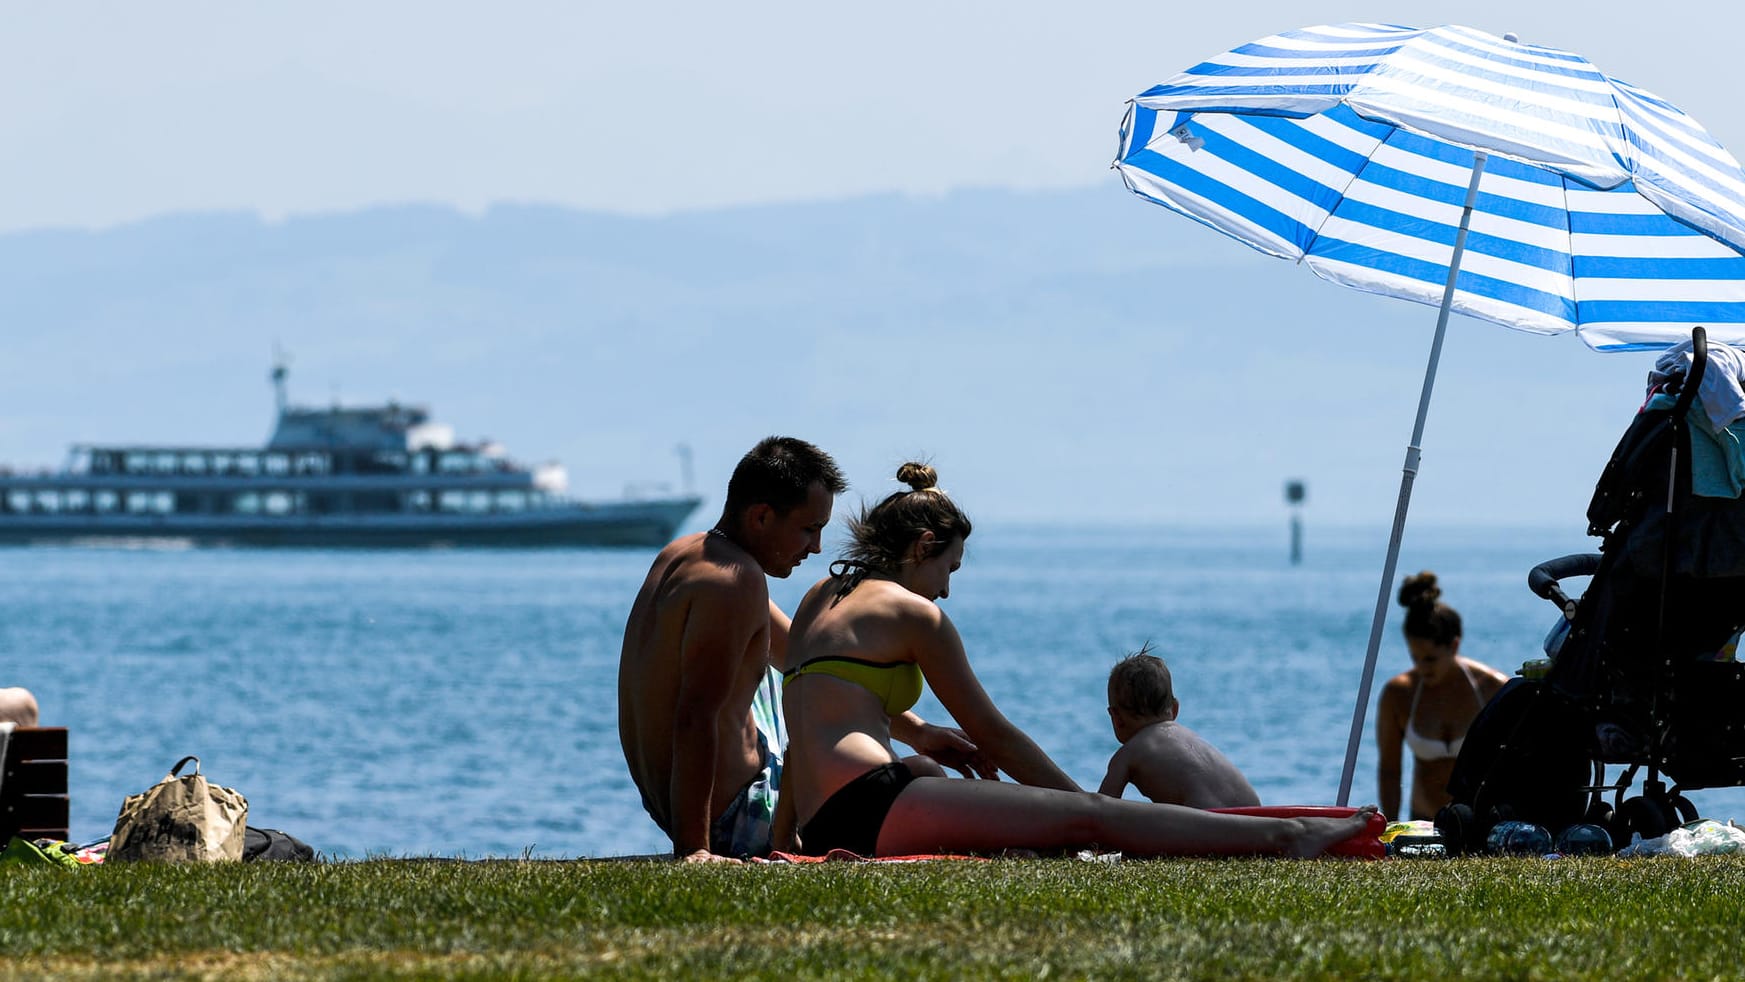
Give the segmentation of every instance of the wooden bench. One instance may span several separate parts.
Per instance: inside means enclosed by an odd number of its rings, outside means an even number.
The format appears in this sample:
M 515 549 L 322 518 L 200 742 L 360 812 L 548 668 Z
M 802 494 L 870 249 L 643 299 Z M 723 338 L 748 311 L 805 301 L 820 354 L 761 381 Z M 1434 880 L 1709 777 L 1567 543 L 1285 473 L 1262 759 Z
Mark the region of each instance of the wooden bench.
M 69 838 L 70 800 L 68 792 L 68 749 L 67 730 L 63 727 L 14 728 L 7 743 L 0 780 L 0 847 L 15 835 L 28 840 L 39 838 L 65 840 Z

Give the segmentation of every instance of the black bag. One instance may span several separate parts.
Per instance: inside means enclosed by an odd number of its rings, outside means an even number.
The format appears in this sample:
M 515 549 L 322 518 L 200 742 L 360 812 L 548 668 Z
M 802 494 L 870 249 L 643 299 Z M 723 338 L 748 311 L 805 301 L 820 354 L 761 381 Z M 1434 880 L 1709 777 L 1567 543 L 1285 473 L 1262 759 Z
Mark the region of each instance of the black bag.
M 309 845 L 279 830 L 247 827 L 245 833 L 242 861 L 314 861 L 315 851 Z
M 1587 788 L 1594 782 L 1591 758 L 1582 738 L 1584 730 L 1580 713 L 1542 681 L 1515 677 L 1488 702 L 1470 726 L 1446 789 L 1456 803 L 1468 804 L 1486 829 L 1493 820 L 1510 819 L 1534 822 L 1555 833 L 1583 819 L 1588 802 Z M 1491 815 L 1495 806 L 1506 808 L 1507 814 Z

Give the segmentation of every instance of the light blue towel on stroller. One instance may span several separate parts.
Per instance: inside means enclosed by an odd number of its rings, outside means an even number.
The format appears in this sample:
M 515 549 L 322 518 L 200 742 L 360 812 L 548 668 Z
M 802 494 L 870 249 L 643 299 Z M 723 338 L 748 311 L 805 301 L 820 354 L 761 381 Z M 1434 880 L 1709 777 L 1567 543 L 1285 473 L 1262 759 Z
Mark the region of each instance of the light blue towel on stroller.
M 1737 421 L 1719 430 L 1711 430 L 1708 418 L 1698 405 L 1693 404 L 1687 414 L 1691 436 L 1691 486 L 1693 494 L 1713 498 L 1738 498 L 1745 490 L 1745 420 Z M 1675 397 L 1658 393 L 1647 404 L 1646 409 L 1663 410 L 1674 408 Z

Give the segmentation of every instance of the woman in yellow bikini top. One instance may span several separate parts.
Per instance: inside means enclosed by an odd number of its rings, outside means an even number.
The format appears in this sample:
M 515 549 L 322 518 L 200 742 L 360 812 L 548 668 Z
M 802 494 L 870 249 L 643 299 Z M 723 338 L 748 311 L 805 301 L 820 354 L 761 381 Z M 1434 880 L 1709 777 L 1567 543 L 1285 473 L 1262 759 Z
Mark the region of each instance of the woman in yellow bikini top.
M 844 656 L 820 656 L 784 673 L 784 681 L 789 682 L 804 675 L 826 675 L 861 686 L 880 699 L 882 708 L 889 716 L 897 716 L 912 708 L 918 701 L 923 691 L 924 679 L 919 666 L 912 662 L 880 663 Z
M 851 520 L 847 559 L 808 592 L 795 611 L 788 642 L 784 708 L 790 738 L 782 782 L 783 800 L 792 802 L 803 852 L 818 856 L 839 849 L 870 856 L 1101 846 L 1135 855 L 1214 852 L 1315 854 L 1360 830 L 1372 817 L 1284 819 L 1231 815 L 1086 793 L 994 705 L 974 674 L 960 637 L 937 601 L 949 596 L 952 577 L 962 562 L 970 522 L 949 496 L 936 489 L 933 468 L 911 462 L 897 472 L 911 490 L 894 493 Z M 932 758 L 900 756 L 892 741 L 924 683 L 990 762 L 1014 781 L 951 779 Z
M 1394 819 L 1408 817 L 1399 814 L 1403 751 L 1409 749 L 1414 760 L 1409 818 L 1430 819 L 1450 800 L 1446 788 L 1468 728 L 1486 703 L 1508 680 L 1495 669 L 1460 655 L 1461 625 L 1459 614 L 1438 600 L 1441 593 L 1434 573 L 1426 571 L 1406 579 L 1400 588 L 1399 601 L 1407 610 L 1404 631 L 1414 667 L 1388 681 L 1383 688 L 1376 723 L 1380 801 L 1383 813 Z

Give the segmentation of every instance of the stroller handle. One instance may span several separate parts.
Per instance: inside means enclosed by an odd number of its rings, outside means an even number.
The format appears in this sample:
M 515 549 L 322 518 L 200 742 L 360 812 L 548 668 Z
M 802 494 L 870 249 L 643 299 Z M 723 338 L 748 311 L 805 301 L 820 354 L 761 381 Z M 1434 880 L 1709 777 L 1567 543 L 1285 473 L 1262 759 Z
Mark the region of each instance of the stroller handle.
M 1529 572 L 1528 585 L 1535 595 L 1557 604 L 1567 617 L 1573 617 L 1575 604 L 1560 587 L 1561 580 L 1573 577 L 1593 575 L 1599 568 L 1602 558 L 1598 552 L 1568 555 L 1540 563 Z
M 1692 363 L 1680 388 L 1675 405 L 1673 419 L 1682 421 L 1696 397 L 1699 387 L 1706 372 L 1707 354 L 1706 331 L 1703 326 L 1695 326 L 1692 331 Z

